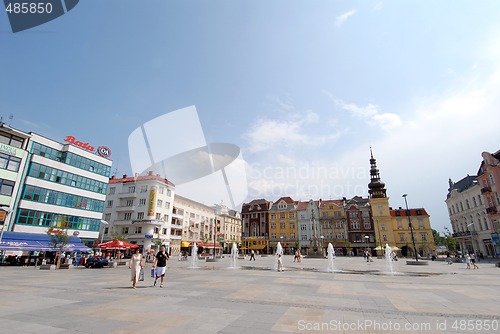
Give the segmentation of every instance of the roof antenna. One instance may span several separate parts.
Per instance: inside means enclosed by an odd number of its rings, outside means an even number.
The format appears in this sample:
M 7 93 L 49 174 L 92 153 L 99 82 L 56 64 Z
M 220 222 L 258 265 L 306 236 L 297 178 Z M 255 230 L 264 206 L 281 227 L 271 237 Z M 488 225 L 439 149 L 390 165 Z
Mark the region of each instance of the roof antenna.
M 14 116 L 11 112 L 11 115 L 10 113 L 8 118 L 9 120 L 9 124 L 7 125 L 11 126 L 11 123 L 14 117 Z

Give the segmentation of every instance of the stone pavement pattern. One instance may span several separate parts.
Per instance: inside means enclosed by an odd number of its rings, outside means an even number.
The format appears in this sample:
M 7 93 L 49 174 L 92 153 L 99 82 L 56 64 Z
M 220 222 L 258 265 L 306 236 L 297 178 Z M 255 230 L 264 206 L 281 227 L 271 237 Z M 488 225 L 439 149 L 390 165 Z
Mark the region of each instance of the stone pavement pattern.
M 293 256 L 284 256 L 284 272 L 274 271 L 275 257 L 257 257 L 257 261 L 239 260 L 240 269 L 229 269 L 230 261 L 227 257 L 215 263 L 198 262 L 199 269 L 188 268 L 190 263 L 172 258 L 169 262 L 165 288 L 154 287 L 147 268 L 145 282 L 138 282 L 138 289 L 131 289 L 129 267 L 98 269 L 75 268 L 70 270 L 42 271 L 29 267 L 0 267 L 0 333 L 263 333 L 500 333 L 500 269 L 491 264 L 479 263 L 480 270 L 466 270 L 464 264 L 447 265 L 442 262 L 429 262 L 429 266 L 407 266 L 403 260 L 394 263 L 395 275 L 389 274 L 385 260 L 377 259 L 368 264 L 363 258 L 337 257 L 334 264 L 341 272 L 327 273 L 327 259 L 303 259 L 302 263 L 293 263 Z

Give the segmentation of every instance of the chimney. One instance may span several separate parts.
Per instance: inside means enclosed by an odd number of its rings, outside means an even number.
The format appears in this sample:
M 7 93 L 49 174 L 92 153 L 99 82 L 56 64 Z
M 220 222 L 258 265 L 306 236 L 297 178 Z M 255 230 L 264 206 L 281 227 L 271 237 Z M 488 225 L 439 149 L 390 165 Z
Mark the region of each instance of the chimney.
M 126 178 L 127 178 L 127 175 L 125 174 L 121 177 Z
M 148 176 L 153 176 L 153 171 L 149 171 L 148 174 Z

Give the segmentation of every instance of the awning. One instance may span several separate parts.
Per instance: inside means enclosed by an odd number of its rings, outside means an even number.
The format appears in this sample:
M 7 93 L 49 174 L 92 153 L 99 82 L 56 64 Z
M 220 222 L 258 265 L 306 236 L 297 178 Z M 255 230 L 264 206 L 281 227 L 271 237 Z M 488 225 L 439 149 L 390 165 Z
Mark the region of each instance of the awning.
M 248 249 L 261 250 L 265 248 L 267 246 L 265 245 L 250 245 L 248 248 Z
M 181 243 L 181 247 L 190 247 L 191 243 L 186 241 L 182 241 Z
M 20 232 L 5 232 L 4 230 L 0 244 L 0 250 L 13 251 L 56 251 L 59 249 L 54 249 L 49 235 L 45 234 L 40 234 Z M 92 250 L 81 242 L 81 241 L 78 237 L 72 236 L 67 244 L 63 248 L 64 251 L 91 252 Z

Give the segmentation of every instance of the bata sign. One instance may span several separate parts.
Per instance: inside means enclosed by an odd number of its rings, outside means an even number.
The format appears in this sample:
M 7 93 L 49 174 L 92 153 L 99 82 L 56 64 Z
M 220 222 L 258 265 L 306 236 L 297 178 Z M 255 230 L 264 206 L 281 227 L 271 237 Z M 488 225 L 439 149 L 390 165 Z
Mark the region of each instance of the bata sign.
M 64 141 L 69 143 L 70 144 L 91 152 L 95 152 L 101 156 L 108 159 L 111 154 L 111 150 L 107 147 L 105 146 L 101 146 L 97 148 L 97 151 L 94 146 L 91 145 L 87 142 L 85 143 L 76 139 L 75 137 L 71 136 L 67 136 Z

